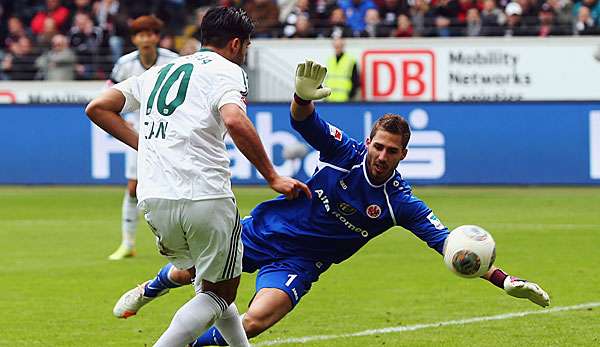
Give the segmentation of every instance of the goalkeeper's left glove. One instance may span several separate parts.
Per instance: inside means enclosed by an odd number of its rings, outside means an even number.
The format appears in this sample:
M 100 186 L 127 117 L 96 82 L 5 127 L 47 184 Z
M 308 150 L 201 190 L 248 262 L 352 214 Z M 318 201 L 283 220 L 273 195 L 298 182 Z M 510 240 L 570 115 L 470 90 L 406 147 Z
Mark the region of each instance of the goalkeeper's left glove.
M 548 294 L 537 284 L 526 280 L 511 276 L 507 276 L 504 280 L 503 286 L 506 293 L 514 297 L 521 298 L 527 298 L 532 302 L 543 307 L 548 306 L 550 302 L 550 298 Z
M 321 86 L 324 80 L 327 72 L 327 68 L 317 63 L 307 59 L 306 62 L 298 64 L 295 79 L 295 94 L 303 100 L 316 100 L 324 98 L 331 94 L 331 88 Z

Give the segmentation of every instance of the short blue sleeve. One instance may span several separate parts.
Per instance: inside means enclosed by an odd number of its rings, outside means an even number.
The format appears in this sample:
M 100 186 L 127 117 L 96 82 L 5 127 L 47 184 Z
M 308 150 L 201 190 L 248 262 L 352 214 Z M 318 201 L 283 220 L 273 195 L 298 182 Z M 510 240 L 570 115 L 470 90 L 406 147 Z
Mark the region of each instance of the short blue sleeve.
M 410 231 L 419 238 L 427 243 L 429 247 L 435 249 L 438 253 L 443 254 L 443 246 L 448 234 L 448 230 L 435 215 L 431 209 L 422 201 L 411 194 L 409 197 L 405 197 L 395 207 L 396 212 L 397 224 L 402 227 Z
M 297 121 L 290 117 L 291 121 L 291 126 L 315 149 L 320 152 L 320 160 L 337 166 L 344 167 L 354 163 L 357 157 L 361 155 L 365 148 L 364 144 L 360 143 L 344 134 L 340 129 L 332 125 L 321 119 L 316 110 L 306 119 L 302 121 Z

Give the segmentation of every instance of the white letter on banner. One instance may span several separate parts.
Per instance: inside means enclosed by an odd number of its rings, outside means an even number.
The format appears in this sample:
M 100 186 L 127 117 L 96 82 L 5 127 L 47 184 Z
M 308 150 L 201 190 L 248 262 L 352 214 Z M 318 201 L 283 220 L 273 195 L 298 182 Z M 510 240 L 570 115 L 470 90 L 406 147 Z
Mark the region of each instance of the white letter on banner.
M 108 134 L 103 130 L 90 122 L 91 126 L 92 167 L 92 179 L 106 179 L 110 177 L 110 154 L 124 154 L 128 148 L 126 145 Z
M 589 132 L 590 166 L 590 178 L 595 179 L 600 179 L 600 111 L 591 111 L 589 115 Z
M 446 168 L 445 161 L 445 138 L 443 132 L 432 130 L 422 130 L 428 125 L 429 117 L 426 111 L 421 109 L 414 109 L 409 116 L 409 121 L 413 130 L 408 148 L 408 154 L 406 158 L 399 163 L 399 169 L 404 178 L 417 179 L 438 179 L 444 176 Z

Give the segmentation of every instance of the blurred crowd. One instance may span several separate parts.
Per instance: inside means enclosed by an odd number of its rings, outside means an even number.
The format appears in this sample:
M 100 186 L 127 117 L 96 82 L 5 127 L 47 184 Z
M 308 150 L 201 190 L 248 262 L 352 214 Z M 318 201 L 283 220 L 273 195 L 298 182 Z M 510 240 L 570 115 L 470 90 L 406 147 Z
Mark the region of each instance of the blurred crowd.
M 600 0 L 211 0 L 27 0 L 0 0 L 0 79 L 9 80 L 83 80 L 104 79 L 108 76 L 115 61 L 122 55 L 134 49 L 129 39 L 129 23 L 139 15 L 154 14 L 166 23 L 160 46 L 182 54 L 194 53 L 198 46 L 198 27 L 207 8 L 216 5 L 243 7 L 256 23 L 256 38 L 309 38 L 392 37 L 519 36 L 595 35 L 600 33 Z

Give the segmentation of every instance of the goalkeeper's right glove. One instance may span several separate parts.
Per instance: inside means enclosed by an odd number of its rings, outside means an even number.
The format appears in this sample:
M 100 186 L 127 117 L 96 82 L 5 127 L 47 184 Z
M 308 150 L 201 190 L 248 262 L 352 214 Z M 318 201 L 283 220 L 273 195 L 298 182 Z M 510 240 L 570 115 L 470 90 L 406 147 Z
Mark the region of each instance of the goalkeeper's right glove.
M 550 300 L 549 296 L 540 286 L 535 283 L 522 279 L 510 276 L 507 276 L 504 281 L 503 285 L 506 293 L 514 297 L 521 298 L 527 298 L 532 302 L 543 307 L 550 305 Z
M 306 62 L 298 64 L 296 71 L 295 82 L 295 94 L 303 100 L 316 100 L 324 98 L 331 94 L 331 88 L 321 86 L 324 80 L 327 72 L 327 68 L 310 60 L 306 60 Z

